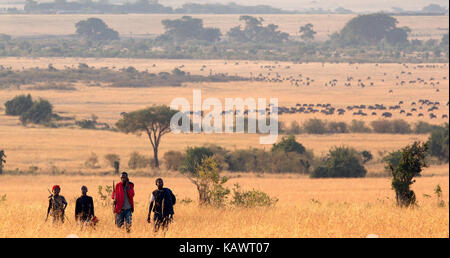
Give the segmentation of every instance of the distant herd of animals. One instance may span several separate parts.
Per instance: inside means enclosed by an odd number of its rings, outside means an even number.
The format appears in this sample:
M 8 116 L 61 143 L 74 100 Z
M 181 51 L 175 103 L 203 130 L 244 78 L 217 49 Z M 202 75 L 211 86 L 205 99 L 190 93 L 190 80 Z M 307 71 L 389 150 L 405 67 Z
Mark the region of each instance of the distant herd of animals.
M 426 113 L 430 119 L 434 119 L 438 117 L 432 112 L 439 109 L 441 103 L 437 101 L 431 101 L 427 99 L 420 99 L 416 102 L 411 102 L 410 107 L 412 108 L 408 109 L 401 107 L 404 103 L 403 101 L 399 101 L 397 105 L 386 106 L 382 104 L 366 105 L 363 104 L 359 105 L 350 105 L 345 108 L 339 108 L 337 109 L 330 104 L 302 104 L 298 103 L 292 107 L 278 107 L 278 115 L 285 113 L 288 114 L 300 113 L 307 114 L 321 113 L 325 115 L 343 115 L 347 112 L 352 112 L 352 116 L 369 116 L 367 115 L 375 116 L 380 115 L 383 117 L 388 118 L 392 117 L 393 113 L 397 112 L 407 117 L 417 116 L 418 117 L 424 117 Z M 443 119 L 448 118 L 448 114 L 442 114 L 441 118 Z M 444 105 L 449 106 L 449 101 Z
M 410 103 L 410 108 L 403 107 L 405 101 L 400 101 L 396 104 L 391 106 L 386 106 L 382 104 L 366 105 L 352 105 L 345 108 L 336 108 L 329 104 L 306 104 L 297 103 L 295 106 L 289 107 L 282 106 L 278 108 L 278 114 L 311 114 L 320 113 L 326 115 L 343 115 L 347 112 L 352 112 L 352 116 L 381 116 L 385 118 L 391 118 L 395 112 L 408 117 L 423 117 L 427 116 L 431 119 L 435 119 L 439 117 L 432 111 L 439 110 L 441 103 L 438 101 L 432 101 L 428 99 L 421 99 Z M 290 69 L 290 66 L 284 66 L 278 65 L 261 65 L 259 68 L 269 70 L 265 76 L 263 73 L 256 74 L 250 71 L 251 78 L 258 81 L 275 82 L 288 82 L 292 85 L 297 87 L 304 86 L 310 86 L 316 81 L 310 77 L 306 77 L 299 73 L 297 77 L 291 76 L 283 77 L 274 69 Z M 405 75 L 412 76 L 412 71 L 401 71 L 399 75 L 395 75 L 394 86 L 415 85 L 432 86 L 437 93 L 439 89 L 433 87 L 441 85 L 437 78 L 431 77 L 427 79 L 419 77 L 407 80 L 401 77 Z M 369 86 L 376 86 L 373 80 L 369 75 L 365 79 L 356 79 L 352 76 L 347 76 L 343 86 L 350 87 L 354 85 L 362 88 Z M 441 65 L 413 65 L 401 64 L 405 70 L 411 69 L 415 70 L 420 69 L 428 69 L 445 68 Z M 333 87 L 337 86 L 339 81 L 336 79 L 332 79 L 324 84 L 325 87 Z M 266 110 L 252 110 L 255 112 L 270 114 L 272 110 L 266 107 Z M 448 119 L 448 114 L 442 114 L 440 118 L 444 119 Z M 227 113 L 233 112 L 232 110 L 222 111 L 223 115 Z M 201 71 L 205 70 L 207 65 L 202 65 Z M 448 80 L 447 76 L 443 76 L 441 80 Z M 234 113 L 239 114 L 242 110 L 235 110 Z M 248 110 L 244 110 L 243 113 L 248 115 Z M 388 93 L 393 93 L 393 89 L 389 89 Z M 382 75 L 386 76 L 388 75 L 385 71 Z M 239 62 L 235 62 L 234 65 L 239 65 Z M 449 106 L 448 100 L 445 106 Z M 381 65 L 375 64 L 376 68 Z M 384 82 L 385 78 L 380 80 Z M 354 69 L 358 69 L 357 65 Z M 254 64 L 259 64 L 255 61 Z M 203 113 L 198 114 L 203 116 Z
M 318 113 L 326 115 L 343 115 L 347 112 L 352 112 L 352 116 L 376 116 L 380 115 L 385 118 L 391 118 L 394 112 L 396 112 L 407 117 L 417 116 L 418 117 L 424 117 L 426 115 L 431 119 L 435 119 L 438 117 L 432 112 L 439 109 L 442 104 L 438 101 L 433 101 L 426 99 L 420 99 L 416 102 L 414 101 L 410 103 L 411 108 L 409 109 L 403 108 L 404 101 L 399 101 L 397 105 L 385 106 L 384 104 L 364 105 L 365 104 L 357 105 L 350 105 L 345 108 L 334 108 L 330 103 L 324 104 L 319 103 L 317 104 L 305 104 L 298 103 L 294 106 L 290 107 L 282 106 L 276 108 L 270 105 L 266 109 L 242 110 L 238 109 L 234 110 L 225 110 L 221 112 L 222 115 L 231 114 L 237 115 L 240 114 L 248 115 L 249 111 L 257 113 L 270 115 L 271 112 L 278 111 L 278 115 L 287 114 L 313 114 Z M 193 112 L 195 111 L 190 111 L 186 114 L 204 116 L 204 111 Z M 441 119 L 448 119 L 448 114 L 442 114 Z M 448 100 L 445 106 L 449 106 Z
M 414 101 L 407 105 L 402 101 L 390 106 L 386 106 L 382 104 L 365 105 L 367 104 L 353 105 L 337 108 L 328 103 L 327 104 L 299 103 L 292 107 L 280 106 L 277 110 L 279 115 L 286 114 L 307 114 L 342 115 L 349 111 L 354 116 L 380 116 L 386 118 L 392 117 L 395 113 L 407 117 L 428 117 L 431 119 L 437 119 L 436 111 L 440 109 L 441 103 L 438 101 L 434 101 L 427 99 L 419 99 L 418 101 Z M 438 92 L 440 91 L 436 86 L 440 85 L 439 79 L 446 81 L 449 79 L 446 75 L 441 78 L 434 77 L 424 78 L 419 77 L 412 79 L 413 74 L 410 70 L 431 69 L 449 69 L 446 65 L 429 64 L 425 65 L 412 65 L 402 64 L 403 70 L 398 74 L 394 74 L 393 86 L 417 85 L 428 86 Z M 260 68 L 267 71 L 266 75 L 250 72 L 250 78 L 254 80 L 276 83 L 287 82 L 296 87 L 317 85 L 314 79 L 300 73 L 296 76 L 292 76 L 282 77 L 279 72 L 274 71 L 278 69 L 290 70 L 292 66 L 286 65 L 282 66 L 275 61 L 275 65 L 260 65 L 257 61 L 252 64 L 258 64 Z M 365 78 L 356 78 L 347 75 L 345 81 L 341 84 L 338 79 L 333 79 L 324 83 L 324 87 L 334 87 L 341 85 L 348 87 L 355 86 L 363 88 L 369 86 L 376 86 L 375 80 L 369 76 L 365 76 Z M 249 110 L 228 110 L 222 112 L 222 115 L 233 112 L 238 115 L 241 112 L 248 114 Z M 264 110 L 253 110 L 253 112 L 269 114 L 274 111 L 270 106 Z M 441 114 L 439 118 L 444 119 L 448 119 L 448 114 Z M 207 69 L 207 65 L 202 65 L 200 71 Z M 354 69 L 358 69 L 358 64 L 350 64 L 354 65 Z M 394 89 L 389 89 L 388 93 L 393 93 Z M 388 76 L 387 72 L 383 72 L 384 77 Z M 234 62 L 234 65 L 240 65 L 240 62 Z M 186 65 L 182 65 L 177 68 L 184 68 Z M 447 101 L 446 105 L 448 111 L 449 102 Z M 375 64 L 375 67 L 380 67 L 380 64 Z M 203 116 L 203 111 L 197 114 Z M 156 63 L 151 66 L 156 68 Z M 404 79 L 407 75 L 410 79 Z M 248 61 L 241 63 L 248 64 Z M 229 63 L 225 61 L 225 66 Z M 322 68 L 326 65 L 322 63 Z M 195 114 L 191 110 L 190 114 Z M 384 82 L 385 78 L 380 80 Z M 212 69 L 209 73 L 212 74 Z

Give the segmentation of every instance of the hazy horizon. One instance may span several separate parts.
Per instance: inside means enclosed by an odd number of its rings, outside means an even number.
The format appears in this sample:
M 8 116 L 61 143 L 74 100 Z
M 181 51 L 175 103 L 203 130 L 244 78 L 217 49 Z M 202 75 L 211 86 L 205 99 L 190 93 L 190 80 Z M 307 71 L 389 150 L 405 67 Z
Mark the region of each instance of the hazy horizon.
M 286 10 L 294 10 L 299 11 L 312 8 L 317 9 L 321 8 L 325 10 L 333 10 L 339 7 L 342 7 L 357 12 L 391 11 L 393 7 L 402 9 L 406 11 L 417 11 L 430 4 L 437 4 L 448 8 L 448 0 L 417 0 L 413 2 L 401 0 L 386 0 L 372 1 L 366 0 L 362 1 L 352 0 L 281 0 L 277 1 L 271 0 L 159 0 L 159 3 L 167 6 L 176 7 L 180 7 L 186 3 L 198 3 L 202 4 L 211 3 L 216 3 L 227 4 L 231 2 L 242 5 L 268 5 Z M 0 0 L 0 3 L 5 4 L 19 4 L 26 2 L 23 0 Z M 114 3 L 134 2 L 137 0 L 109 0 L 109 2 Z M 53 2 L 53 0 L 37 0 L 37 2 Z

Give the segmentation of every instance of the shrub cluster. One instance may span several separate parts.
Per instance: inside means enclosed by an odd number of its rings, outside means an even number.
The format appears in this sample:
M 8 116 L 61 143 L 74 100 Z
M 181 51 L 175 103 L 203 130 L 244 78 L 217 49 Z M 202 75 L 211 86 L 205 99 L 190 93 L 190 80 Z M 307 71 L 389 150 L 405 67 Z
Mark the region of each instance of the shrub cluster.
M 397 134 L 409 134 L 413 133 L 418 134 L 423 134 L 430 133 L 436 129 L 440 128 L 443 126 L 434 125 L 421 121 L 413 125 L 401 119 L 387 120 L 386 119 L 373 121 L 370 123 L 370 127 L 366 125 L 364 121 L 358 120 L 354 120 L 349 124 L 342 122 L 338 122 L 323 120 L 315 118 L 307 119 L 301 126 L 294 120 L 289 128 L 285 128 L 281 125 L 280 132 L 288 134 L 298 134 L 302 133 L 313 134 L 325 134 L 348 133 L 364 133 Z
M 427 142 L 429 153 L 432 156 L 436 157 L 441 161 L 448 163 L 449 161 L 449 125 L 447 122 L 444 126 L 437 128 L 432 131 L 430 136 Z
M 21 95 L 15 97 L 11 100 L 7 101 L 5 104 L 6 111 L 4 112 L 8 115 L 16 116 L 20 116 L 20 121 L 25 125 L 29 123 L 48 125 L 53 117 L 53 107 L 48 100 L 40 99 L 37 101 L 33 101 L 31 96 L 29 93 L 27 96 Z
M 192 75 L 177 68 L 170 73 L 166 72 L 161 72 L 157 74 L 146 71 L 139 71 L 135 68 L 131 66 L 127 68 L 116 70 L 105 67 L 101 68 L 89 67 L 87 64 L 81 63 L 76 67 L 67 67 L 64 69 L 57 69 L 50 64 L 47 69 L 37 68 L 31 68 L 18 71 L 14 71 L 0 66 L 0 88 L 5 88 L 13 86 L 19 87 L 25 84 L 36 84 L 30 88 L 44 90 L 42 89 L 63 90 L 74 90 L 75 88 L 67 84 L 81 81 L 87 83 L 96 82 L 95 86 L 102 84 L 113 87 L 141 87 L 164 86 L 181 86 L 182 83 L 189 82 L 217 82 L 240 81 L 251 80 L 248 78 L 223 74 L 211 74 L 207 76 L 197 75 Z M 37 84 L 46 84 L 44 85 L 35 85 Z
M 340 177 L 364 177 L 367 172 L 363 165 L 363 159 L 361 153 L 358 153 L 355 149 L 347 147 L 336 147 L 331 149 L 326 157 L 322 162 L 310 175 L 310 177 L 315 178 L 320 178 L 329 177 L 333 178 Z

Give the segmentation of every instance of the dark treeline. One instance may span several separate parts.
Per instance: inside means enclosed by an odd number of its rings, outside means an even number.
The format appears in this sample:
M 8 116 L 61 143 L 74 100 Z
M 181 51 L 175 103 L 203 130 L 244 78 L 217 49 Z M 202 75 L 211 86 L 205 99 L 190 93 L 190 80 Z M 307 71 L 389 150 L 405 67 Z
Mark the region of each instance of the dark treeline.
M 148 71 L 139 71 L 132 66 L 116 70 L 107 67 L 99 68 L 89 67 L 87 64 L 81 63 L 77 66 L 66 67 L 63 69 L 57 69 L 50 64 L 47 68 L 33 68 L 17 71 L 4 67 L 0 65 L 0 89 L 14 87 L 19 88 L 25 85 L 31 86 L 30 89 L 41 90 L 76 90 L 71 84 L 77 82 L 86 82 L 90 86 L 92 81 L 96 86 L 102 84 L 106 86 L 115 87 L 141 87 L 164 86 L 180 86 L 185 82 L 218 82 L 239 81 L 250 80 L 247 78 L 222 74 L 211 74 L 207 76 L 197 75 L 193 75 L 178 68 L 174 68 L 171 72 L 152 73 Z
M 34 0 L 25 0 L 24 13 L 42 13 L 46 14 L 51 13 L 140 13 L 189 14 L 295 14 L 349 14 L 354 13 L 353 11 L 342 7 L 338 7 L 333 10 L 320 8 L 310 8 L 293 11 L 288 11 L 278 8 L 266 5 L 244 6 L 232 2 L 227 4 L 214 3 L 210 4 L 186 3 L 179 8 L 173 8 L 158 3 L 158 0 L 137 0 L 120 4 L 111 4 L 106 0 L 100 0 L 95 2 L 92 0 L 84 0 L 80 1 L 72 0 L 55 0 L 52 2 L 39 3 Z M 442 6 L 431 4 L 424 7 L 420 10 L 410 11 L 395 7 L 389 13 L 395 15 L 448 15 L 448 9 Z M 16 8 L 8 8 L 8 13 L 22 13 Z
M 307 120 L 301 125 L 295 121 L 292 122 L 289 127 L 285 126 L 283 122 L 279 123 L 279 132 L 285 134 L 332 134 L 355 133 L 368 133 L 391 134 L 426 134 L 430 133 L 438 128 L 443 127 L 438 125 L 430 124 L 424 121 L 420 121 L 414 124 L 411 124 L 402 119 L 389 120 L 385 119 L 375 120 L 366 125 L 365 121 L 359 120 L 354 120 L 350 123 L 323 120 L 314 118 Z
M 315 36 L 314 25 L 306 23 L 298 28 L 301 35 L 297 38 L 279 30 L 277 24 L 265 24 L 263 18 L 244 15 L 239 18 L 243 24 L 232 28 L 225 33 L 216 28 L 204 27 L 202 19 L 186 16 L 173 20 L 167 19 L 162 21 L 165 33 L 152 38 L 121 38 L 117 31 L 108 27 L 101 19 L 91 18 L 75 24 L 76 34 L 70 35 L 36 39 L 16 38 L 0 33 L 0 56 L 92 57 L 105 58 L 151 58 L 174 59 L 228 59 L 251 60 L 270 60 L 300 62 L 343 62 L 360 63 L 369 62 L 386 63 L 403 62 L 410 63 L 433 62 L 448 62 L 449 53 L 448 32 L 439 40 L 432 39 L 425 41 L 414 39 L 407 39 L 411 30 L 406 27 L 397 27 L 398 21 L 389 15 L 379 13 L 367 15 L 360 15 L 350 20 L 341 31 L 333 33 L 328 40 L 320 42 L 314 40 Z
M 33 0 L 27 0 L 24 8 L 24 12 L 29 13 L 39 13 L 43 14 L 54 13 L 152 13 L 175 14 L 281 14 L 296 13 L 265 5 L 249 6 L 238 5 L 234 3 L 224 4 L 205 4 L 187 3 L 179 8 L 174 8 L 162 5 L 156 0 L 139 0 L 132 2 L 127 2 L 120 5 L 107 3 L 109 1 L 100 1 L 96 2 L 88 0 L 81 2 L 62 0 L 56 0 L 53 2 L 39 3 Z

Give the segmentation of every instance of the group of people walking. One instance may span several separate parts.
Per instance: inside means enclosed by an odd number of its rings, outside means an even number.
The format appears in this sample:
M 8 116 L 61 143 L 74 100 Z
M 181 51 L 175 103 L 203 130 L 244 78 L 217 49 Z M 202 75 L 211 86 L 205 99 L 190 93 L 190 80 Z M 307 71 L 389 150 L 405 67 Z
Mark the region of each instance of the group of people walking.
M 147 222 L 151 224 L 151 214 L 153 211 L 153 220 L 155 233 L 161 228 L 166 229 L 173 218 L 174 211 L 173 207 L 176 202 L 176 198 L 170 189 L 164 187 L 164 183 L 162 178 L 158 178 L 155 182 L 157 189 L 152 192 L 148 213 Z M 124 226 L 127 232 L 130 232 L 132 223 L 132 215 L 134 211 L 134 200 L 135 192 L 133 183 L 129 181 L 128 175 L 125 171 L 121 173 L 121 181 L 115 185 L 111 196 L 114 201 L 113 211 L 115 215 L 115 224 L 120 228 Z M 93 198 L 87 195 L 88 189 L 86 186 L 81 186 L 81 196 L 76 200 L 75 213 L 75 220 L 82 225 L 95 226 L 98 220 L 94 212 L 94 205 Z M 49 215 L 53 216 L 53 224 L 64 223 L 65 215 L 65 211 L 68 204 L 64 196 L 60 195 L 61 187 L 58 185 L 53 185 L 52 192 L 49 198 L 49 203 L 46 221 Z

